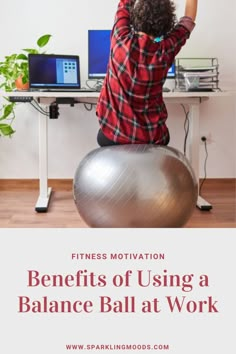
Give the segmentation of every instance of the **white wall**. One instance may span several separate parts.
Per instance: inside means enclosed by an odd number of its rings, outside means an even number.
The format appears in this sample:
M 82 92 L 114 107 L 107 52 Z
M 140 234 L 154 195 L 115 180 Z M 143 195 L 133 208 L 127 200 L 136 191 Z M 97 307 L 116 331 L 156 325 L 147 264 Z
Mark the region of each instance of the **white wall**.
M 22 48 L 34 46 L 36 40 L 41 34 L 49 33 L 53 35 L 50 43 L 46 52 L 70 54 L 79 54 L 81 58 L 81 72 L 83 81 L 87 80 L 87 29 L 111 29 L 118 0 L 69 0 L 43 0 L 39 2 L 27 0 L 12 0 L 1 3 L 0 28 L 1 47 L 0 60 L 6 55 L 18 51 Z M 236 0 L 227 0 L 223 3 L 219 0 L 199 1 L 197 25 L 188 43 L 184 48 L 179 56 L 186 57 L 218 57 L 220 65 L 220 78 L 222 87 L 236 87 Z M 61 107 L 59 120 L 49 120 L 49 178 L 72 178 L 79 161 L 92 149 L 96 148 L 96 134 L 98 126 L 95 110 L 87 112 L 82 104 L 73 108 Z M 213 98 L 201 104 L 201 134 L 209 137 L 207 171 L 207 176 L 216 178 L 235 177 L 236 143 L 235 123 L 236 119 L 235 98 Z M 38 178 L 38 118 L 37 113 L 30 106 L 21 104 L 17 109 L 17 117 L 14 124 L 17 133 L 10 139 L 6 138 L 0 138 L 0 178 Z M 168 123 L 171 134 L 171 145 L 182 150 L 184 134 L 184 115 L 181 106 L 168 105 L 169 115 Z M 200 171 L 202 176 L 205 156 L 204 146 L 200 145 L 201 154 Z M 184 0 L 177 0 L 177 7 L 178 16 L 182 15 Z

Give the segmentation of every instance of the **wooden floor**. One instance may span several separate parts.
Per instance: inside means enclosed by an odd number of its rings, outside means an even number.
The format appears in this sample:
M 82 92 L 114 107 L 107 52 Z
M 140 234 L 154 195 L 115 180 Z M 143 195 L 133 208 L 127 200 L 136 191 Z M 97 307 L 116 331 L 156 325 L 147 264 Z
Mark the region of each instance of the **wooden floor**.
M 73 200 L 72 191 L 72 180 L 50 180 L 48 185 L 52 186 L 53 190 L 49 209 L 47 213 L 38 213 L 33 210 L 38 196 L 38 181 L 34 180 L 0 180 L 0 228 L 86 228 L 87 226 L 80 217 Z M 202 197 L 213 205 L 212 211 L 200 211 L 197 207 L 185 227 L 190 228 L 236 228 L 236 179 L 214 179 L 205 181 L 202 190 Z

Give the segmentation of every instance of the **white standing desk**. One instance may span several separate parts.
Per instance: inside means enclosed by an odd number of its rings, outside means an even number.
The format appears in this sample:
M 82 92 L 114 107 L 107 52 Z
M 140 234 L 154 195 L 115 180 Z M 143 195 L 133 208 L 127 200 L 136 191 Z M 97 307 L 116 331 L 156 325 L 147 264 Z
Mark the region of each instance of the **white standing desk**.
M 186 154 L 195 173 L 197 180 L 199 180 L 199 149 L 200 143 L 199 122 L 200 118 L 199 109 L 202 102 L 212 97 L 219 97 L 232 95 L 230 92 L 219 91 L 221 92 L 172 92 L 164 93 L 164 99 L 166 104 L 170 103 L 187 105 L 189 108 L 189 132 L 186 147 Z M 46 212 L 48 208 L 51 193 L 51 189 L 48 185 L 48 117 L 42 114 L 38 113 L 39 121 L 39 196 L 35 208 L 36 212 Z M 90 93 L 82 92 L 13 92 L 3 93 L 2 91 L 1 95 L 7 97 L 15 96 L 32 97 L 37 100 L 43 105 L 48 106 L 59 98 L 63 98 L 74 99 L 75 103 L 89 103 L 96 104 L 97 100 L 99 96 L 99 92 L 94 92 Z M 210 208 L 212 206 L 199 195 L 197 205 L 198 207 L 204 209 L 204 205 Z

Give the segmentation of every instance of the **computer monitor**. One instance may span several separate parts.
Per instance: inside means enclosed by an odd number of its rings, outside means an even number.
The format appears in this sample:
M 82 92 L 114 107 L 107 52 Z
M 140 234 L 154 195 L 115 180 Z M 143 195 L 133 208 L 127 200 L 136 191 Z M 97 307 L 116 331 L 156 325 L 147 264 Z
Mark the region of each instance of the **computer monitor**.
M 111 30 L 89 30 L 88 33 L 88 75 L 89 79 L 103 79 L 105 76 L 107 71 L 107 67 L 109 59 L 110 47 L 110 42 Z
M 88 33 L 88 75 L 89 79 L 103 79 L 106 75 L 109 58 L 110 50 L 110 44 L 111 30 L 89 30 Z M 167 79 L 175 78 L 175 64 L 174 62 L 168 71 Z
M 172 65 L 169 69 L 167 75 L 167 79 L 174 79 L 176 75 L 176 68 L 175 63 L 174 61 Z

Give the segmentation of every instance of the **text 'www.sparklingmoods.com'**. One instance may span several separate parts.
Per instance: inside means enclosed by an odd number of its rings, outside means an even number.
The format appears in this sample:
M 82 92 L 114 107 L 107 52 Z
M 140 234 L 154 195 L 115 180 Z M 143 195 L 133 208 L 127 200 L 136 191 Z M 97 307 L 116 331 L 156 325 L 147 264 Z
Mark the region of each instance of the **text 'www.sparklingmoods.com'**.
M 170 348 L 168 344 L 156 344 L 152 345 L 148 344 L 66 344 L 66 350 L 71 351 L 80 351 L 84 350 L 93 351 L 111 351 L 115 350 L 138 351 L 155 351 L 159 350 L 168 351 Z

